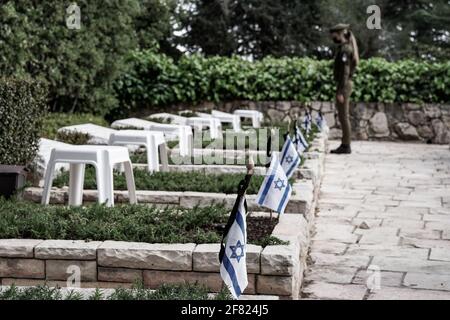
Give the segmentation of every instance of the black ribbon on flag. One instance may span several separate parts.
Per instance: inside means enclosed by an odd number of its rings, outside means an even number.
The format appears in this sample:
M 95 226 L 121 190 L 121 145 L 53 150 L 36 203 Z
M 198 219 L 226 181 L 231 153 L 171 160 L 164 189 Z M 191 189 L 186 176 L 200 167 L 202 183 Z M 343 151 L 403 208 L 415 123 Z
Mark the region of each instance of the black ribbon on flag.
M 221 264 L 226 250 L 224 243 L 230 229 L 236 219 L 236 217 L 239 207 L 241 201 L 244 196 L 245 198 L 245 193 L 249 186 L 253 174 L 254 166 L 253 162 L 247 165 L 247 173 L 244 179 L 239 182 L 237 196 L 236 201 L 233 207 L 230 215 L 224 230 L 221 242 L 221 246 L 219 254 L 219 260 Z M 244 208 L 247 213 L 247 202 L 244 198 Z

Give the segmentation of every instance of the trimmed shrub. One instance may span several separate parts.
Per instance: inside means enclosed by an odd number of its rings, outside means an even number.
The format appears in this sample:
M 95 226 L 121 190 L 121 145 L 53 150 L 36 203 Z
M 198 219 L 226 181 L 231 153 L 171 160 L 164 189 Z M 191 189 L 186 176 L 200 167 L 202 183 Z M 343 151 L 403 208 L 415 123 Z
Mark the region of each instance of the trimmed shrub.
M 182 103 L 194 104 L 203 101 L 252 100 L 257 101 L 292 100 L 305 102 L 316 101 L 333 101 L 335 96 L 335 87 L 332 71 L 332 61 L 307 58 L 275 58 L 269 57 L 253 62 L 246 61 L 236 57 L 216 57 L 206 58 L 198 55 L 184 56 L 177 62 L 164 55 L 148 51 L 141 51 L 132 53 L 128 61 L 132 67 L 129 72 L 125 74 L 115 83 L 122 110 L 129 110 Z M 353 100 L 364 102 L 422 102 L 437 103 L 450 101 L 450 61 L 440 63 L 420 62 L 408 60 L 391 62 L 378 58 L 362 60 L 354 79 L 354 87 Z
M 102 117 L 98 116 L 88 113 L 48 113 L 43 121 L 43 126 L 41 136 L 50 139 L 55 139 L 57 136 L 57 130 L 62 127 L 81 124 L 90 123 L 108 127 L 109 125 L 107 121 Z
M 36 155 L 38 149 L 43 117 L 46 111 L 46 88 L 41 82 L 29 79 L 0 78 L 0 164 L 9 165 L 26 165 L 30 163 Z
M 56 140 L 66 143 L 76 145 L 86 145 L 92 137 L 89 134 L 81 132 L 74 132 L 62 131 L 57 133 Z

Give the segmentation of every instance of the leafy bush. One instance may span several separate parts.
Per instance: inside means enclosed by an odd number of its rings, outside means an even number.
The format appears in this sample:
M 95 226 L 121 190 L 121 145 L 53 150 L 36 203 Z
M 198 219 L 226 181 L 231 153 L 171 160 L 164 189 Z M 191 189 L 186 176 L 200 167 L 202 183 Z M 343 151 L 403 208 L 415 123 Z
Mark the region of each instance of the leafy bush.
M 137 190 L 181 191 L 194 191 L 201 192 L 224 193 L 231 194 L 237 192 L 238 183 L 243 179 L 243 174 L 206 174 L 199 172 L 160 172 L 150 173 L 144 170 L 134 170 L 135 183 Z M 96 177 L 94 168 L 90 166 L 86 168 L 84 187 L 86 189 L 96 189 Z M 125 176 L 118 172 L 114 172 L 114 188 L 118 190 L 127 190 Z M 265 177 L 262 176 L 253 176 L 251 183 L 248 189 L 248 194 L 256 194 Z M 69 180 L 69 172 L 65 171 L 54 179 L 54 186 L 61 187 L 68 186 Z
M 268 57 L 255 62 L 245 61 L 237 57 L 217 57 L 205 58 L 198 55 L 184 56 L 176 63 L 169 57 L 148 51 L 136 51 L 128 58 L 132 68 L 116 82 L 116 88 L 122 108 L 130 110 L 181 103 L 196 103 L 202 101 L 252 100 L 261 101 L 267 100 L 332 101 L 335 96 L 335 86 L 332 73 L 331 61 L 321 61 L 308 58 L 277 58 Z M 450 62 L 434 63 L 407 60 L 390 63 L 380 57 L 362 61 L 355 76 L 353 100 L 364 102 L 450 102 Z
M 46 91 L 45 87 L 41 82 L 28 79 L 0 78 L 0 164 L 9 165 L 28 165 L 34 158 L 38 149 L 43 116 L 45 115 L 46 95 Z
M 98 204 L 86 207 L 44 206 L 39 204 L 16 201 L 8 201 L 0 198 L 0 239 L 16 238 L 27 239 L 71 239 L 99 241 L 109 240 L 152 243 L 215 243 L 220 242 L 223 229 L 230 213 L 224 206 L 218 205 L 202 208 L 185 209 L 179 208 L 161 208 L 145 205 L 126 205 L 109 208 Z M 273 228 L 264 227 L 264 232 L 249 232 L 256 229 L 251 227 L 253 223 L 251 216 L 247 220 L 249 228 L 248 239 L 249 243 L 267 243 L 266 237 L 271 235 Z
M 26 74 L 43 81 L 48 85 L 51 111 L 86 111 L 104 114 L 116 104 L 112 83 L 125 68 L 122 57 L 131 48 L 137 48 L 132 18 L 138 13 L 139 5 L 137 1 L 109 1 L 102 3 L 83 0 L 77 2 L 81 12 L 81 28 L 73 31 L 66 26 L 66 9 L 70 3 L 63 4 L 59 1 L 38 1 L 32 2 L 20 0 L 16 1 L 7 1 L 1 6 L 0 13 L 1 26 L 0 39 L 3 48 L 0 60 L 0 73 L 9 75 Z
M 104 118 L 100 116 L 96 116 L 92 114 L 88 113 L 64 113 L 48 113 L 43 121 L 43 126 L 41 136 L 50 139 L 55 139 L 57 136 L 57 130 L 62 127 L 81 124 L 90 123 L 102 126 L 109 126 L 108 122 Z

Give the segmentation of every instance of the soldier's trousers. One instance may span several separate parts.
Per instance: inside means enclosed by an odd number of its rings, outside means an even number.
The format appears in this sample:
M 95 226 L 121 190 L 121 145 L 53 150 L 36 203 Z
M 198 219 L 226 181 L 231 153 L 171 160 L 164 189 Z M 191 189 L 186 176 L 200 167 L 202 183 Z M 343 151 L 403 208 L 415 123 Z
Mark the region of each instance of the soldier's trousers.
M 338 116 L 342 131 L 342 144 L 349 145 L 351 144 L 351 127 L 349 109 L 350 98 L 352 91 L 352 81 L 349 81 L 346 86 L 344 91 L 344 103 L 340 103 L 339 101 L 336 101 L 336 105 L 338 112 Z

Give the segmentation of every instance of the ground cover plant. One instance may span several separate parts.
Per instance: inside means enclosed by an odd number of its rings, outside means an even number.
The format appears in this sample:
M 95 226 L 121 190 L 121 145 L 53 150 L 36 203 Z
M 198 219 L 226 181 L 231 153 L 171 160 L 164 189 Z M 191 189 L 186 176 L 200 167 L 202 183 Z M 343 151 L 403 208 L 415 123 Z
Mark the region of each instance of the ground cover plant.
M 139 169 L 135 169 L 134 173 L 136 189 L 141 190 L 176 191 L 184 191 L 207 192 L 232 194 L 237 192 L 237 187 L 242 178 L 242 174 L 207 174 L 200 172 L 160 172 L 150 173 L 144 170 Z M 89 165 L 86 169 L 84 184 L 84 189 L 97 189 L 96 180 L 95 169 Z M 127 190 L 126 182 L 124 174 L 114 171 L 114 188 L 117 190 Z M 60 188 L 69 185 L 69 172 L 64 171 L 54 179 L 53 185 Z M 265 177 L 261 176 L 254 176 L 248 190 L 248 194 L 256 194 Z
M 24 201 L 0 199 L 0 239 L 49 239 L 103 241 L 108 240 L 153 243 L 216 243 L 220 242 L 223 230 L 226 224 L 230 211 L 221 205 L 214 205 L 209 207 L 188 209 L 171 207 L 161 208 L 145 205 L 120 205 L 110 208 L 96 204 L 85 207 L 70 207 L 53 205 L 45 206 Z M 278 222 L 276 218 L 253 217 L 249 216 L 247 220 L 248 226 L 248 242 L 260 245 L 283 244 L 283 242 L 271 236 L 273 229 Z
M 100 289 L 96 289 L 93 293 L 85 295 L 78 291 L 68 289 L 67 293 L 62 291 L 60 287 L 50 287 L 46 285 L 41 285 L 33 287 L 18 287 L 14 285 L 6 288 L 0 288 L 0 300 L 230 300 L 231 297 L 227 289 L 223 289 L 220 293 L 214 295 L 210 295 L 206 287 L 196 284 L 169 285 L 165 284 L 155 290 L 146 289 L 141 285 L 137 284 L 132 289 L 118 288 L 111 293 L 107 293 Z

